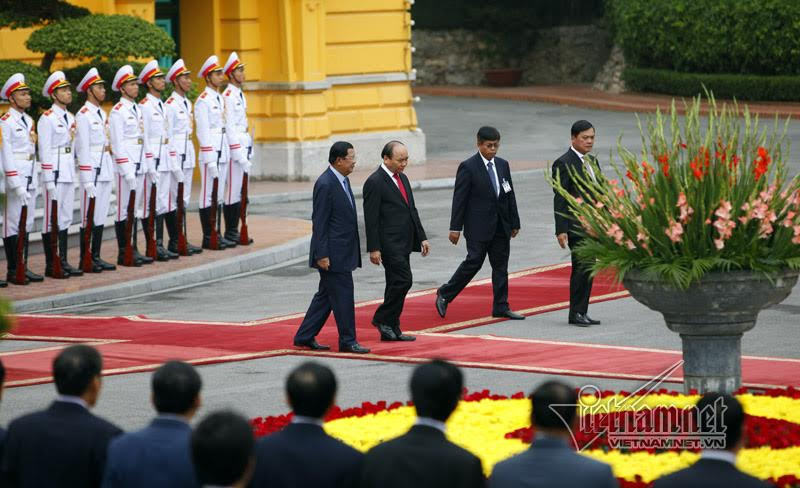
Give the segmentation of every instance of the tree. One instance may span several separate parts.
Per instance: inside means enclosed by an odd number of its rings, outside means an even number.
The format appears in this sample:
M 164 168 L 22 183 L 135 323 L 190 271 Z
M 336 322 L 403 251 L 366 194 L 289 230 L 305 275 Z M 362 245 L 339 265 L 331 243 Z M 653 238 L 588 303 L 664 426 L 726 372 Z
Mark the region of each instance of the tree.
M 75 6 L 61 0 L 0 0 L 0 28 L 8 27 L 14 29 L 34 26 L 64 19 L 85 16 L 90 14 L 90 10 Z
M 26 46 L 30 51 L 45 53 L 40 67 L 48 73 L 56 55 L 60 53 L 65 57 L 99 59 L 103 58 L 117 60 L 132 57 L 138 58 L 170 56 L 175 55 L 175 42 L 164 30 L 141 18 L 125 15 L 107 15 L 95 14 L 51 23 L 33 32 L 26 42 Z

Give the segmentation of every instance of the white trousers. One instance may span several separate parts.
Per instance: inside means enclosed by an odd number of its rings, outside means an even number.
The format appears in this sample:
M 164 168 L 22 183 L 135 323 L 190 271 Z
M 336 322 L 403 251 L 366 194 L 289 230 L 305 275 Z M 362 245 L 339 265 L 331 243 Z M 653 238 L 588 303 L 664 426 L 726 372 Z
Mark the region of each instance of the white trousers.
M 127 212 L 129 201 L 131 188 L 123 176 L 119 174 L 117 176 L 117 207 L 116 222 L 126 221 L 128 215 Z M 136 176 L 134 183 L 134 188 L 136 190 L 134 206 L 134 218 L 141 218 L 143 214 L 142 210 L 143 192 L 145 185 L 145 176 L 142 174 Z
M 228 170 L 228 175 L 226 189 L 226 193 L 225 204 L 233 204 L 241 201 L 241 194 L 244 171 L 243 165 L 234 162 L 230 162 Z
M 211 198 L 213 183 L 213 179 L 208 176 L 208 165 L 217 163 L 209 163 L 203 165 L 201 169 L 201 192 L 199 198 L 199 208 L 206 208 L 211 206 Z M 217 197 L 218 203 L 224 203 L 224 197 L 229 169 L 227 163 L 219 165 L 218 190 Z
M 93 226 L 104 226 L 108 215 L 113 185 L 111 181 L 98 181 L 95 185 L 95 204 L 93 222 Z M 90 200 L 85 191 L 82 190 L 80 199 L 81 203 L 81 227 L 86 228 L 90 226 L 87 223 L 87 213 Z
M 9 190 L 5 195 L 5 201 L 3 207 L 3 238 L 19 234 L 19 223 L 22 206 L 21 202 L 13 190 Z M 37 182 L 35 177 L 29 186 L 28 193 L 29 199 L 26 222 L 26 229 L 29 233 L 33 226 L 35 218 L 35 210 L 37 194 Z M 22 177 L 22 180 L 27 184 L 27 178 Z
M 49 192 L 45 189 L 44 193 L 45 211 L 44 227 L 43 232 L 47 233 L 52 231 L 51 227 L 52 211 L 52 200 L 57 200 L 58 204 L 58 230 L 67 230 L 72 223 L 75 193 L 75 186 L 73 182 L 58 182 L 54 192 Z
M 156 208 L 157 215 L 162 215 L 175 209 L 175 194 L 172 193 L 173 183 L 177 181 L 170 170 L 165 172 L 159 172 L 159 183 L 157 187 Z

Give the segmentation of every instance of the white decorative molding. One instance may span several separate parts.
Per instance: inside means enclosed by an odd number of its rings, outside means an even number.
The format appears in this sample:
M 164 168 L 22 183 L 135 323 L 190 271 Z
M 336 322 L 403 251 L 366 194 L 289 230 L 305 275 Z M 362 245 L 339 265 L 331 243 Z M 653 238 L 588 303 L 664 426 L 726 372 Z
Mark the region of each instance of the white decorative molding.
M 416 70 L 409 72 L 396 72 L 353 75 L 332 76 L 320 81 L 278 82 L 261 81 L 257 82 L 245 82 L 243 86 L 245 91 L 323 91 L 337 85 L 374 84 L 383 83 L 410 82 L 416 80 Z

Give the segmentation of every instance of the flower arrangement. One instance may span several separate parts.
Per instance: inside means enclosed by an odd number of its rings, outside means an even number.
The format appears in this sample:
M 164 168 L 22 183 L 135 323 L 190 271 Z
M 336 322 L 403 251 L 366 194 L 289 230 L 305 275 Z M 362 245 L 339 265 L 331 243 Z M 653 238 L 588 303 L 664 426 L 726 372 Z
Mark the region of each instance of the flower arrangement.
M 789 388 L 752 393 L 741 390 L 736 395 L 746 411 L 746 446 L 739 454 L 737 464 L 740 469 L 780 486 L 800 486 L 800 390 Z M 530 423 L 530 402 L 522 392 L 509 396 L 496 395 L 484 390 L 465 395 L 446 425 L 448 438 L 480 457 L 486 474 L 490 475 L 494 464 L 527 449 L 533 435 Z M 575 441 L 583 454 L 609 464 L 623 488 L 644 488 L 650 486 L 654 480 L 673 471 L 687 467 L 699 458 L 697 451 L 674 449 L 620 449 L 609 446 L 608 434 L 598 437 L 590 432 L 580 429 L 574 433 Z M 405 433 L 414 422 L 415 412 L 410 404 L 380 402 L 344 410 L 335 406 L 326 418 L 325 430 L 331 435 L 363 452 L 380 443 Z M 607 426 L 611 435 L 616 427 L 625 424 L 618 421 L 618 417 L 631 417 L 634 411 L 649 409 L 669 415 L 682 415 L 686 408 L 694 405 L 700 397 L 695 394 L 685 395 L 663 389 L 646 394 L 606 391 L 582 397 L 579 414 L 585 419 L 578 425 Z M 251 420 L 256 436 L 264 436 L 283 428 L 292 419 L 290 414 Z M 648 431 L 651 425 L 639 425 L 641 431 Z M 608 407 L 598 414 L 597 407 Z
M 701 119 L 701 96 L 686 104 L 685 116 L 681 121 L 673 101 L 670 114 L 665 116 L 660 111 L 646 119 L 646 126 L 637 118 L 642 141 L 642 153 L 637 155 L 618 144 L 618 154 L 623 164 L 612 163 L 617 179 L 599 178 L 595 181 L 569 170 L 583 196 L 572 196 L 549 174 L 547 180 L 567 201 L 573 218 L 580 223 L 579 233 L 586 238 L 574 251 L 593 271 L 612 270 L 620 281 L 629 270 L 637 269 L 679 289 L 684 289 L 711 271 L 749 270 L 770 275 L 787 268 L 800 269 L 800 178 L 789 178 L 783 161 L 786 149 L 785 139 L 788 119 L 782 128 L 777 117 L 769 131 L 761 127 L 758 117 L 751 117 L 746 106 L 742 111 L 737 104 L 718 106 L 712 95 L 708 95 L 708 118 Z

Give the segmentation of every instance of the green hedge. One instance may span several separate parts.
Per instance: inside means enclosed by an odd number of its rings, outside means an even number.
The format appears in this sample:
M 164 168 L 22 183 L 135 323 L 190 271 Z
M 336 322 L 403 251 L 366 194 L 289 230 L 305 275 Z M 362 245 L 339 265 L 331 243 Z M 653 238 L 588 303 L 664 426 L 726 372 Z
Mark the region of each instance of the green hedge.
M 612 22 L 617 42 L 622 46 L 628 63 L 639 68 L 655 68 L 691 73 L 715 73 L 777 75 L 800 75 L 800 8 L 797 0 L 608 0 L 607 13 Z
M 48 75 L 41 70 L 38 66 L 23 62 L 17 61 L 0 61 L 0 89 L 5 83 L 9 77 L 15 73 L 21 73 L 25 76 L 26 84 L 31 87 L 32 101 L 32 107 L 28 111 L 34 118 L 38 118 L 38 113 L 48 108 L 51 104 L 48 98 L 42 96 L 41 91 Z
M 770 76 L 748 75 L 683 73 L 666 70 L 639 68 L 626 68 L 622 76 L 630 91 L 652 92 L 691 97 L 704 93 L 704 87 L 721 99 L 728 99 L 764 101 L 800 101 L 800 76 Z

